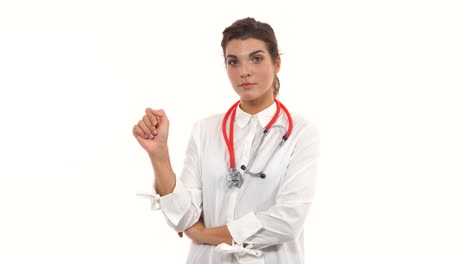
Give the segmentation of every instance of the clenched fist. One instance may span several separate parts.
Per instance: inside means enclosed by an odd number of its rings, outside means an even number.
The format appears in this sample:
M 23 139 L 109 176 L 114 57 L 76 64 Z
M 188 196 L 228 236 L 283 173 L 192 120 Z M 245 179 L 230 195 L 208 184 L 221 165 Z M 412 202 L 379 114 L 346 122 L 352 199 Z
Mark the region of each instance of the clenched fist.
M 146 114 L 142 118 L 133 128 L 133 134 L 137 140 L 140 145 L 147 151 L 149 155 L 154 156 L 158 156 L 166 154 L 167 150 L 167 144 L 169 128 L 169 121 L 163 109 L 156 110 L 149 108 L 145 110 Z

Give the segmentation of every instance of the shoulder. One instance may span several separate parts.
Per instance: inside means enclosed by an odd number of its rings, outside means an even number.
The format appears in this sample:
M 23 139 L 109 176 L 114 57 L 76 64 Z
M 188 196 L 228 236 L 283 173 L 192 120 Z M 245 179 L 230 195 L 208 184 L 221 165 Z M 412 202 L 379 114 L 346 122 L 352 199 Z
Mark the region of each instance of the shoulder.
M 293 127 L 291 137 L 295 134 L 296 138 L 299 135 L 305 134 L 309 136 L 318 136 L 319 132 L 319 124 L 317 114 L 312 111 L 306 109 L 306 112 L 303 112 L 297 109 L 305 110 L 303 108 L 297 107 L 293 104 L 289 102 L 286 102 L 286 107 L 287 107 L 293 122 Z M 286 113 L 283 114 L 283 120 L 287 118 Z
M 302 157 L 300 158 L 308 157 L 313 159 L 319 156 L 320 135 L 319 130 L 319 126 L 318 121 L 314 119 L 308 118 L 299 114 L 292 114 L 293 123 L 293 127 L 292 132 L 290 138 L 294 147 L 293 153 L 297 154 L 300 156 L 295 155 L 295 157 Z
M 201 118 L 196 121 L 195 120 L 195 125 L 204 126 L 210 126 L 217 125 L 221 123 L 222 123 L 223 115 L 220 113 L 216 114 L 215 114 Z
M 309 136 L 318 137 L 319 135 L 319 125 L 317 120 L 313 118 L 307 117 L 300 114 L 293 114 L 292 112 L 293 126 L 293 131 L 295 131 L 300 135 L 305 134 L 305 136 Z
M 208 132 L 219 127 L 220 128 L 222 124 L 223 114 L 219 113 L 215 114 L 201 118 L 197 120 L 193 123 L 192 133 L 199 133 L 199 134 Z

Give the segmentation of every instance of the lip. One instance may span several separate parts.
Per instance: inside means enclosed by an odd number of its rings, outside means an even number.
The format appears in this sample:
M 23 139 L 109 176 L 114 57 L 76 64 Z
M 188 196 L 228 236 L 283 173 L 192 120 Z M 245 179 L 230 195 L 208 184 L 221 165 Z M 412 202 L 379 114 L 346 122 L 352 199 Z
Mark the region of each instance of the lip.
M 251 87 L 256 83 L 244 82 L 243 84 L 242 82 L 240 86 L 246 88 Z

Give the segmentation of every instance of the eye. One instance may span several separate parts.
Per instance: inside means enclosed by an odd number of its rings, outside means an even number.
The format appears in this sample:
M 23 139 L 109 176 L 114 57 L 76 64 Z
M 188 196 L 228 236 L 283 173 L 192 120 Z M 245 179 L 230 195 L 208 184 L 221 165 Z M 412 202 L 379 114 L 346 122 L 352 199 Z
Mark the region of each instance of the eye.
M 255 56 L 251 58 L 251 61 L 255 63 L 259 63 L 259 62 L 263 61 L 263 57 L 259 56 Z
M 238 60 L 234 59 L 231 59 L 227 61 L 227 64 L 233 66 L 237 64 L 238 64 Z

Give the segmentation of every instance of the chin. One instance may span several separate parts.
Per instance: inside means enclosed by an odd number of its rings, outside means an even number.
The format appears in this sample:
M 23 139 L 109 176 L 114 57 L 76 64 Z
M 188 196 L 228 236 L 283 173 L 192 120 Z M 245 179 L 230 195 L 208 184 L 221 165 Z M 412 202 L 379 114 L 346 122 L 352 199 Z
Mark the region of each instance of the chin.
M 247 91 L 237 90 L 235 91 L 240 98 L 240 99 L 245 100 L 252 100 L 258 97 L 258 95 L 257 94 L 252 92 L 253 91 Z
M 253 101 L 260 98 L 258 95 L 250 95 L 242 94 L 241 96 L 240 94 L 240 99 L 244 101 Z
M 265 93 L 261 93 L 255 92 L 257 93 L 240 93 L 239 95 L 242 100 L 249 101 L 262 100 L 260 101 L 269 100 L 269 95 L 268 95 Z M 273 98 L 273 96 L 271 93 L 271 98 Z

